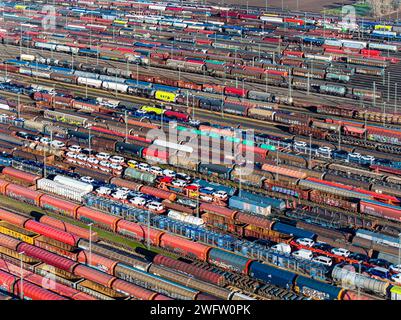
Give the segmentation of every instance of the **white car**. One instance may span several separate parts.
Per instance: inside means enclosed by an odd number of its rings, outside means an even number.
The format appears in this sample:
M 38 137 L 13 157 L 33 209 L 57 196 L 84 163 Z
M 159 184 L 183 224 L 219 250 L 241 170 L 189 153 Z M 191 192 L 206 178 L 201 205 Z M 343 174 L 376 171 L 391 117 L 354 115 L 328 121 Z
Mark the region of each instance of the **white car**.
M 314 258 L 313 257 L 312 261 L 315 262 L 325 265 L 329 267 L 331 267 L 333 263 L 332 259 L 330 257 L 322 256 L 318 256 Z
M 93 165 L 97 165 L 99 162 L 100 161 L 96 158 L 92 156 L 92 157 L 87 158 L 87 162 Z
M 127 193 L 128 194 L 130 190 L 128 188 L 124 187 L 117 187 L 117 191 L 123 193 Z
M 110 166 L 110 167 L 112 170 L 121 171 L 123 170 L 123 167 L 120 165 L 115 163 L 111 163 Z
M 184 187 L 188 184 L 183 180 L 174 180 L 170 183 L 174 186 L 179 187 Z
M 143 207 L 144 206 L 146 205 L 146 199 L 145 199 L 141 197 L 135 197 L 129 200 L 132 204 Z
M 149 171 L 150 169 L 150 165 L 146 163 L 139 163 L 137 166 L 138 169 L 144 171 Z
M 176 173 L 176 178 L 182 180 L 184 180 L 188 182 L 192 180 L 192 178 L 188 175 L 184 173 Z
M 111 189 L 103 186 L 99 188 L 95 191 L 99 194 L 102 195 L 110 195 L 112 191 Z
M 96 157 L 101 160 L 108 160 L 110 158 L 110 154 L 103 152 L 101 152 L 97 154 L 96 153 Z
M 304 246 L 313 247 L 313 246 L 315 243 L 312 239 L 306 238 L 300 238 L 296 240 L 296 244 L 297 243 Z
M 372 163 L 375 159 L 376 158 L 370 155 L 364 155 L 360 157 L 362 158 L 361 159 L 367 162 L 371 162 Z
M 160 212 L 164 210 L 164 207 L 160 202 L 152 201 L 146 205 L 148 209 L 153 211 Z
M 333 254 L 345 257 L 348 257 L 350 255 L 350 251 L 346 249 L 342 248 L 334 248 L 331 250 L 331 254 L 332 252 Z
M 213 196 L 216 196 L 214 197 L 218 198 L 222 200 L 226 200 L 228 199 L 228 195 L 227 192 L 223 191 L 224 190 L 220 190 L 215 192 L 214 191 Z
M 168 169 L 164 169 L 166 170 L 163 170 L 162 174 L 165 176 L 173 178 L 177 175 L 176 174 L 174 171 Z
M 44 137 L 43 136 L 40 140 L 40 143 L 47 145 L 49 145 L 51 142 L 50 138 Z
M 333 150 L 329 147 L 325 146 L 321 147 L 320 146 L 317 150 L 317 154 L 323 157 L 329 157 L 332 151 Z
M 81 152 L 82 148 L 78 145 L 73 145 L 69 147 L 68 146 L 68 150 L 71 152 L 73 152 L 77 153 Z
M 70 158 L 75 159 L 77 158 L 77 154 L 73 152 L 67 152 L 66 155 L 66 157 Z
M 99 164 L 99 169 L 104 172 L 111 172 L 110 167 L 110 163 L 107 161 L 100 161 Z
M 310 260 L 313 258 L 313 254 L 312 251 L 304 249 L 301 249 L 292 253 L 293 256 L 296 257 L 308 260 Z
M 111 164 L 109 164 L 111 163 L 105 160 L 101 161 L 99 161 L 99 165 L 103 167 L 109 168 Z
M 57 140 L 53 140 L 50 144 L 51 147 L 57 149 L 61 149 L 65 147 L 65 143 L 64 143 L 61 141 Z
M 300 141 L 294 141 L 294 147 L 305 148 L 307 146 L 306 142 Z
M 397 264 L 397 265 L 392 264 L 389 268 L 391 271 L 397 273 L 401 273 L 401 265 Z
M 199 126 L 200 125 L 200 121 L 198 120 L 196 120 L 190 119 L 188 123 L 192 126 Z
M 401 284 L 401 275 L 400 273 L 396 273 L 398 274 L 395 274 L 391 276 L 391 280 L 397 283 Z
M 203 201 L 210 202 L 214 201 L 213 200 L 213 197 L 211 195 L 201 194 L 200 196 L 199 194 L 199 199 Z
M 163 169 L 159 167 L 155 166 L 151 166 L 149 169 L 149 172 L 153 174 L 161 176 L 162 174 L 163 176 Z
M 112 197 L 119 200 L 126 200 L 127 198 L 127 193 L 118 191 L 117 191 L 113 193 L 112 192 Z
M 271 249 L 276 251 L 288 254 L 292 253 L 291 252 L 291 246 L 287 244 L 283 243 L 279 243 L 271 247 Z
M 330 147 L 326 146 L 321 146 L 323 147 L 319 147 L 318 150 L 319 152 L 328 153 L 332 151 L 332 149 Z
M 81 153 L 77 155 L 77 160 L 86 161 L 88 160 L 88 157 L 85 155 Z
M 113 156 L 109 158 L 108 161 L 109 161 L 116 164 L 120 164 L 124 163 L 125 159 L 123 157 L 119 156 Z
M 81 181 L 87 183 L 91 184 L 95 181 L 92 177 L 88 176 L 84 176 L 80 178 Z
M 359 153 L 349 153 L 348 155 L 350 159 L 359 159 L 361 158 L 361 154 Z

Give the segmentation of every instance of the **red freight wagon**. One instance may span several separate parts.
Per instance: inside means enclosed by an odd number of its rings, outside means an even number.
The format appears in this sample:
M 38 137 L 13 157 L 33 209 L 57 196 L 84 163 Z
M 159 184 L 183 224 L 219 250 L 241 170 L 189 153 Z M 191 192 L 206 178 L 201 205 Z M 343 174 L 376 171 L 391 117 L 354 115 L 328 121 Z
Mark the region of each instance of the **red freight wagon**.
M 377 50 L 369 49 L 361 49 L 361 54 L 368 56 L 381 56 L 381 51 Z
M 131 48 L 122 47 L 118 47 L 113 50 L 116 50 L 120 52 L 127 53 L 132 53 L 133 51 L 133 49 Z
M 93 126 L 92 125 L 91 130 L 115 136 L 124 137 L 126 136 L 125 133 L 120 132 L 107 129 L 95 126 Z M 131 140 L 139 141 L 147 143 L 151 143 L 152 141 L 148 139 L 142 137 L 130 135 L 127 135 L 127 138 Z
M 189 115 L 184 113 L 170 110 L 166 110 L 168 111 L 165 111 L 164 115 L 168 117 L 173 118 L 187 122 L 188 120 L 189 122 Z
M 24 228 L 28 230 L 30 230 L 47 237 L 72 246 L 76 246 L 79 239 L 78 237 L 69 233 L 50 226 L 49 225 L 43 224 L 33 220 L 29 220 L 24 224 Z
M 0 220 L 3 220 L 9 223 L 22 227 L 26 222 L 29 218 L 24 217 L 2 209 L 0 209 Z
M 196 44 L 203 44 L 210 45 L 214 42 L 212 40 L 202 39 L 197 39 L 195 40 Z
M 166 10 L 173 11 L 183 11 L 183 8 L 177 7 L 171 7 L 167 6 L 166 9 Z
M 361 200 L 360 203 L 360 209 L 361 213 L 363 213 L 371 215 L 383 217 L 393 220 L 401 221 L 401 208 L 390 205 L 389 205 L 374 201 L 367 201 Z
M 116 228 L 116 223 L 122 218 L 120 218 L 103 213 L 86 207 L 81 207 L 77 209 L 77 213 L 76 217 L 80 220 L 86 222 L 91 222 L 105 226 L 114 231 Z
M 263 149 L 258 147 L 251 146 L 240 144 L 239 147 L 240 151 L 243 152 L 248 152 L 252 153 L 256 155 L 256 154 L 262 157 L 263 159 L 266 158 L 268 150 Z
M 286 77 L 288 76 L 288 72 L 286 71 L 276 70 L 272 70 L 268 69 L 263 72 L 266 74 L 273 75 L 277 75 L 281 76 Z
M 304 55 L 305 54 L 301 51 L 293 51 L 285 50 L 283 53 L 284 56 L 293 57 L 303 57 Z
M 79 253 L 77 257 L 77 261 L 81 263 L 90 265 L 108 274 L 109 274 L 113 275 L 115 267 L 117 264 L 119 262 L 105 257 L 101 255 L 94 253 L 89 254 L 89 252 L 84 250 L 80 252 Z
M 203 86 L 202 91 L 216 93 L 220 93 L 224 92 L 224 87 L 219 85 L 209 84 L 204 84 L 203 83 L 202 88 Z
M 244 97 L 247 95 L 248 91 L 249 90 L 239 88 L 231 87 L 225 87 L 224 89 L 224 93 L 227 95 L 233 96 Z
M 55 197 L 44 194 L 40 197 L 39 204 L 43 209 L 57 212 L 71 217 L 75 217 L 76 211 L 78 209 L 79 205 L 72 205 L 72 203 L 64 200 L 59 199 Z
M 237 18 L 239 15 L 240 14 L 236 11 L 229 10 L 231 11 L 222 11 L 220 12 L 220 16 L 225 17 L 233 17 Z
M 66 232 L 71 233 L 85 239 L 87 239 L 91 238 L 94 242 L 98 241 L 98 235 L 97 233 L 92 231 L 91 237 L 89 231 L 89 230 L 70 224 L 70 223 L 59 220 L 46 215 L 43 215 L 38 221 L 42 223 L 59 229 Z
M 202 85 L 199 85 L 192 82 L 189 82 L 180 80 L 179 82 L 178 80 L 178 87 L 182 88 L 186 88 L 187 89 L 201 91 L 202 89 Z M 186 119 L 185 121 L 187 121 Z
M 304 23 L 304 21 L 300 19 L 289 18 L 285 18 L 284 17 L 283 22 L 287 23 L 291 23 L 299 25 L 303 25 Z
M 400 131 L 383 128 L 371 126 L 368 126 L 367 129 L 368 134 L 382 136 L 396 138 L 400 141 L 401 141 L 401 133 Z
M 393 196 L 382 194 L 358 188 L 351 186 L 323 180 L 311 177 L 310 177 L 305 180 L 308 180 L 323 184 L 334 187 L 347 190 L 351 190 L 355 192 L 357 192 L 361 194 L 367 195 L 374 199 L 381 200 L 387 202 L 395 203 L 399 203 L 399 199 Z
M 178 270 L 184 273 L 193 275 L 195 277 L 201 280 L 218 285 L 222 285 L 226 282 L 224 276 L 218 274 L 193 265 L 191 264 L 176 260 L 160 254 L 158 254 L 153 258 L 153 263 L 171 268 L 175 270 Z
M 37 181 L 36 180 L 40 179 L 40 176 L 33 174 L 9 167 L 5 167 L 2 171 L 2 174 L 20 180 L 33 184 Z
M 17 248 L 17 252 L 24 252 L 26 256 L 28 256 L 42 261 L 45 263 L 66 271 L 71 272 L 77 264 L 76 262 L 45 250 L 32 245 L 27 244 L 22 242 Z
M 239 19 L 259 19 L 259 16 L 258 15 L 246 14 L 240 14 L 239 17 Z
M 162 231 L 160 231 L 152 228 L 148 229 L 149 228 L 145 227 L 143 229 L 144 233 L 144 237 L 143 240 L 146 244 L 148 242 L 148 238 L 151 245 L 159 246 L 161 236 L 165 233 Z
M 215 32 L 210 30 L 198 30 L 197 29 L 198 33 L 205 34 L 215 34 Z
M 134 238 L 135 239 L 143 241 L 145 234 L 143 229 L 142 226 L 136 223 L 124 220 L 120 220 L 117 224 L 117 233 Z
M 107 287 L 110 288 L 112 283 L 116 278 L 103 272 L 97 270 L 93 268 L 86 266 L 87 265 L 78 264 L 74 270 L 74 274 L 78 276 L 97 283 Z
M 282 42 L 282 39 L 280 38 L 274 38 L 268 37 L 270 38 L 265 38 L 262 40 L 263 42 L 274 43 L 278 43 Z
M 206 261 L 208 251 L 210 250 L 210 247 L 206 245 L 188 240 L 184 238 L 170 234 L 166 233 L 161 236 L 160 245 L 162 247 L 168 249 L 172 251 L 181 253 L 185 256 L 187 256 L 198 259 L 202 261 Z
M 36 205 L 38 201 L 42 194 L 42 193 L 38 192 L 34 190 L 17 185 L 13 184 L 9 184 L 6 188 L 5 193 L 8 196 L 15 199 L 28 203 Z
M 385 172 L 397 175 L 401 175 L 401 170 L 393 168 L 383 166 L 375 165 L 371 165 L 370 168 L 371 169 L 377 172 Z
M 18 279 L 14 286 L 14 293 L 17 297 L 18 296 L 20 295 L 22 290 L 23 290 L 23 294 L 25 299 L 36 300 L 44 300 L 48 301 L 57 300 L 68 300 L 68 299 L 64 297 L 45 289 L 30 282 L 24 281 L 23 285 L 22 287 L 20 279 Z

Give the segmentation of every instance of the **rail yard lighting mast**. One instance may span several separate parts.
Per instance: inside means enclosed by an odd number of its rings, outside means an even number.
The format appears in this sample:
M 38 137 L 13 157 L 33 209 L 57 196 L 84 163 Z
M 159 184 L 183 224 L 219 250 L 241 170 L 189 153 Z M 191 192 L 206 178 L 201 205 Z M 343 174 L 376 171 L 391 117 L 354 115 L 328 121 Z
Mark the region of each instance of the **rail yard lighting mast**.
M 92 139 L 91 134 L 91 124 L 89 124 L 88 127 L 88 141 L 89 155 L 91 155 L 91 137 Z
M 90 223 L 88 224 L 89 228 L 89 265 L 92 266 L 92 227 L 93 223 Z
M 311 165 L 312 151 L 311 144 L 312 146 L 312 134 L 309 134 L 309 164 L 308 162 L 309 169 L 311 169 Z
M 125 142 L 128 142 L 128 117 L 127 110 L 125 110 L 124 113 L 125 130 Z
M 21 283 L 20 298 L 22 300 L 24 299 L 24 295 L 23 280 L 23 256 L 25 252 L 23 251 L 24 252 L 19 252 L 20 266 L 20 279 Z
M 390 72 L 388 72 L 388 76 L 387 91 L 387 102 L 391 101 L 390 100 Z

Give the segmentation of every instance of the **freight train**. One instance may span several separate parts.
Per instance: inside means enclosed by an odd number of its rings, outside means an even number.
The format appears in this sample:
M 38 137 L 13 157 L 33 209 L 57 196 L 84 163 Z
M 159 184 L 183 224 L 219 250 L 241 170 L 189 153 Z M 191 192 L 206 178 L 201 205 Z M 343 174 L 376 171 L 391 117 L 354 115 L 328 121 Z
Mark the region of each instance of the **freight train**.
M 151 242 L 151 244 L 193 258 L 204 261 L 231 271 L 248 275 L 263 282 L 287 289 L 292 289 L 313 299 L 324 300 L 341 300 L 345 296 L 346 290 L 284 270 L 278 269 L 251 259 L 240 256 L 227 251 L 211 247 L 151 228 L 146 228 L 138 224 L 130 222 L 70 203 L 71 209 L 76 212 L 75 218 L 86 222 L 90 221 L 118 233 L 129 235 L 138 240 Z M 47 263 L 78 275 L 95 277 L 103 283 L 106 276 L 85 269 L 85 267 L 71 260 L 60 257 L 55 259 L 56 255 L 46 252 L 42 249 L 31 247 L 16 239 L 14 244 L 6 243 L 17 251 L 23 250 L 26 255 L 32 255 Z M 133 274 L 140 271 L 134 267 L 127 267 L 122 264 L 116 264 L 113 260 L 99 257 L 102 262 L 102 271 L 119 276 Z M 61 200 L 52 203 L 52 210 L 57 210 L 61 202 L 68 203 Z M 46 204 L 49 199 L 43 202 L 39 199 L 39 205 L 45 209 L 50 209 Z M 2 218 L 15 219 L 9 212 L 5 212 Z M 146 299 L 156 300 L 157 295 L 146 294 Z M 159 277 L 152 282 L 156 287 L 161 285 Z M 200 293 L 192 290 L 193 297 L 199 297 Z M 80 259 L 81 253 L 76 257 L 79 262 L 86 262 L 86 257 L 84 261 Z M 138 295 L 138 287 L 134 287 L 134 296 Z M 32 198 L 32 195 L 25 194 L 26 199 Z M 14 194 L 13 198 L 18 197 L 22 200 L 21 196 Z M 11 184 L 3 185 L 4 190 Z M 122 277 L 131 282 L 132 278 Z M 119 285 L 113 282 L 117 290 Z M 46 197 L 50 197 L 43 194 L 40 198 Z M 79 243 L 74 240 L 75 245 Z M 91 210 L 93 214 L 88 214 Z M 113 267 L 107 268 L 108 265 Z

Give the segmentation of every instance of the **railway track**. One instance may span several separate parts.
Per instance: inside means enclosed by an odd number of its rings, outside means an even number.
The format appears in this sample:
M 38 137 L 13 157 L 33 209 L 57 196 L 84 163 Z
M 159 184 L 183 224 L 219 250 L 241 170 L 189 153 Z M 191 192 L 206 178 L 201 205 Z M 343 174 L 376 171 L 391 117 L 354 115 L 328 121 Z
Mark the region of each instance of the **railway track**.
M 278 126 L 285 127 L 289 125 L 249 118 L 246 118 L 230 114 L 224 114 L 201 109 L 199 108 L 193 108 L 193 114 L 196 115 L 201 120 L 219 122 L 227 125 L 236 126 L 239 119 L 241 128 L 256 129 L 264 133 L 273 133 L 283 135 L 287 138 L 291 138 L 295 135 L 289 133 L 285 130 L 277 129 Z M 379 149 L 380 151 L 395 154 L 400 154 L 400 148 L 386 144 L 364 142 L 363 140 L 357 140 L 356 138 L 342 137 L 342 148 L 347 147 L 352 151 L 355 146 L 366 147 L 370 147 L 370 149 Z M 58 83 L 53 86 L 57 89 L 62 89 L 66 87 L 71 88 L 75 92 L 87 96 L 108 98 L 111 92 L 93 88 L 85 88 L 75 85 L 66 84 L 60 85 Z M 126 100 L 140 104 L 145 102 L 147 103 L 152 100 L 124 94 L 116 94 L 116 98 L 121 97 Z M 34 80 L 37 84 L 47 85 L 51 82 L 44 79 L 38 79 L 27 76 L 21 76 L 21 78 L 27 80 L 19 81 L 29 85 Z M 322 146 L 328 146 L 333 149 L 336 148 L 336 144 L 330 143 L 330 141 L 313 139 L 315 144 Z M 4 96 L 12 96 L 15 101 L 16 94 L 5 92 Z M 308 143 L 310 141 L 306 138 L 299 137 L 298 140 Z M 331 141 L 336 142 L 338 141 L 336 135 L 331 135 Z M 294 110 L 295 108 L 290 107 L 286 110 Z M 309 112 L 303 111 L 304 114 L 310 114 Z M 331 117 L 336 119 L 340 119 L 340 117 Z M 268 124 L 269 130 L 265 129 Z M 24 102 L 29 100 L 24 98 Z M 382 153 L 379 157 L 383 157 Z M 224 120 L 222 122 L 222 115 Z M 299 113 L 299 110 L 295 111 Z
M 291 297 L 291 300 L 300 300 L 304 298 L 284 289 L 269 285 L 261 285 L 258 281 L 250 279 L 250 278 L 244 275 L 231 273 L 199 261 L 192 261 L 192 264 L 201 268 L 224 276 L 228 284 L 222 287 L 231 291 L 241 293 L 247 295 L 252 298 L 258 300 L 279 300 L 282 296 Z M 129 263 L 129 255 L 142 257 L 142 258 L 146 256 L 132 250 L 129 246 L 106 239 L 99 236 L 100 240 L 96 243 L 102 244 L 117 255 L 122 254 L 124 256 L 128 255 L 126 259 L 122 258 L 121 262 Z M 32 219 L 34 218 L 29 213 L 17 211 L 9 207 L 1 205 L 0 208 L 21 216 Z M 166 252 L 170 254 L 170 251 Z
M 179 79 L 198 83 L 201 77 L 204 83 L 210 83 L 224 85 L 230 85 L 235 86 L 236 79 L 219 78 L 186 72 L 183 71 L 179 72 L 174 70 L 157 67 L 146 67 L 138 66 L 138 73 L 154 76 L 156 75 L 168 78 Z M 45 51 L 33 48 L 22 47 L 21 54 L 31 54 L 40 55 L 41 57 L 62 59 L 66 61 L 75 61 L 75 63 L 87 63 L 109 67 L 118 67 L 123 70 L 127 70 L 127 63 L 113 61 L 112 63 L 107 61 L 103 62 L 95 58 L 90 57 L 78 56 L 71 58 L 71 55 L 65 53 Z M 333 105 L 340 103 L 352 105 L 360 105 L 356 100 L 343 97 L 329 96 L 317 93 L 311 93 L 306 97 L 305 91 L 301 91 L 291 88 L 291 95 L 298 103 L 309 103 Z M 278 95 L 289 96 L 290 88 L 283 88 L 264 84 L 244 81 L 244 87 L 247 89 L 258 90 L 264 92 L 270 92 Z M 20 47 L 12 45 L 0 45 L 0 57 L 9 59 L 19 56 L 20 52 Z M 136 72 L 136 68 L 131 68 L 128 66 L 129 71 Z
M 261 283 L 248 277 L 242 277 L 236 274 L 232 274 L 224 272 L 222 272 L 214 267 L 205 264 L 200 262 L 195 261 L 191 264 L 208 271 L 217 272 L 223 275 L 226 279 L 229 284 L 228 288 L 232 288 L 235 290 L 250 292 L 253 297 L 258 300 L 266 300 L 266 298 L 270 300 L 305 300 L 304 297 L 293 292 L 273 285 Z

